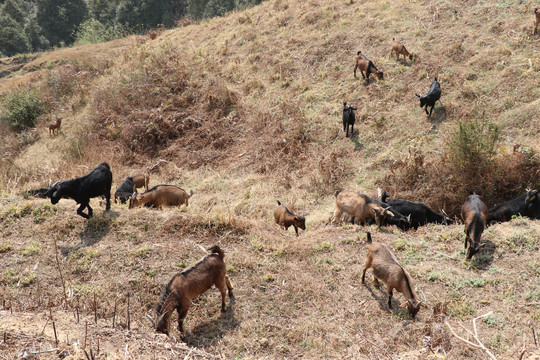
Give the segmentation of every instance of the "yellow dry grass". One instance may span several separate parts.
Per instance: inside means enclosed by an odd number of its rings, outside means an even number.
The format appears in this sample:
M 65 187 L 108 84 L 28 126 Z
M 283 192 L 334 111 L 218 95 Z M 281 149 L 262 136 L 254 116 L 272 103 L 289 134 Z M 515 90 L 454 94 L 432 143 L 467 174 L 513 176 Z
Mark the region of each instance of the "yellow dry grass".
M 223 358 L 426 358 L 434 353 L 447 358 L 485 359 L 484 352 L 466 347 L 427 311 L 419 312 L 419 321 L 410 322 L 405 312 L 385 308 L 385 291 L 359 284 L 365 254 L 363 230 L 350 226 L 324 226 L 334 209 L 334 191 L 342 187 L 373 194 L 394 161 L 407 158 L 410 148 L 422 148 L 428 162 L 437 159 L 460 120 L 486 119 L 500 126 L 503 138 L 499 154 L 508 154 L 516 143 L 540 152 L 539 36 L 531 36 L 532 10 L 539 2 L 363 1 L 320 0 L 298 1 L 272 0 L 246 11 L 168 31 L 153 40 L 134 37 L 103 44 L 58 50 L 40 55 L 11 76 L 0 79 L 2 92 L 29 83 L 41 90 L 53 107 L 38 123 L 39 140 L 20 147 L 19 138 L 2 128 L 1 201 L 0 275 L 4 317 L 12 303 L 14 315 L 9 314 L 10 325 L 20 313 L 45 312 L 49 298 L 64 330 L 69 328 L 76 295 L 80 295 L 81 311 L 91 322 L 93 294 L 99 295 L 101 325 L 92 328 L 92 335 L 112 334 L 110 339 L 100 338 L 112 358 L 124 356 L 124 348 L 144 345 L 143 358 L 173 356 L 162 337 L 149 337 L 150 326 L 143 316 L 152 309 L 164 284 L 173 274 L 201 257 L 200 245 L 221 244 L 238 298 L 228 314 L 219 315 L 219 296 L 214 290 L 204 295 L 189 312 L 187 344 Z M 538 258 L 540 231 L 538 221 L 519 219 L 486 230 L 487 251 L 473 263 L 463 262 L 462 225 L 425 227 L 415 232 L 371 228 L 376 241 L 387 242 L 413 277 L 419 293 L 432 304 L 448 303 L 447 315 L 454 328 L 469 327 L 473 318 L 493 310 L 495 315 L 480 323 L 481 340 L 500 359 L 533 352 L 532 328 L 539 330 Z M 165 182 L 196 191 L 188 208 L 155 211 L 115 205 L 109 214 L 93 199 L 96 217 L 87 222 L 75 214 L 75 203 L 63 199 L 57 207 L 45 206 L 46 200 L 22 200 L 21 190 L 84 174 L 103 160 L 112 164 L 115 188 L 127 176 L 148 170 L 152 186 Z M 297 238 L 273 225 L 272 213 L 278 199 L 297 212 L 307 212 L 307 230 Z M 1 327 L 7 331 L 9 356 L 30 348 L 26 335 L 34 341 L 53 346 L 50 330 L 41 338 L 27 328 Z M 368 87 L 352 76 L 354 56 L 360 49 L 386 74 L 383 81 L 373 79 Z M 425 93 L 435 75 L 439 77 L 443 93 L 432 120 L 427 120 L 414 93 Z M 131 295 L 134 331 L 110 327 L 115 298 L 125 312 L 127 292 Z M 347 140 L 341 130 L 342 101 L 357 105 L 357 136 Z M 412 64 L 388 57 L 394 36 L 417 55 Z M 61 267 L 71 295 L 67 309 L 62 309 L 63 292 L 54 260 L 54 239 L 58 240 Z M 60 135 L 50 138 L 45 126 L 52 115 L 64 116 Z M 79 354 L 83 328 L 77 325 L 70 337 L 69 352 Z M 185 356 L 189 350 L 172 348 Z

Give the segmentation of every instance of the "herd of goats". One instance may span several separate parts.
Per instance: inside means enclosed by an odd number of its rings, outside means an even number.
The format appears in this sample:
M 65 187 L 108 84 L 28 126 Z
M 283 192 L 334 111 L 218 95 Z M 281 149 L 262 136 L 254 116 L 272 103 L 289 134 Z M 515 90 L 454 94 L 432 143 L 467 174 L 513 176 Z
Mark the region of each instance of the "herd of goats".
M 176 308 L 178 315 L 178 330 L 183 333 L 183 322 L 194 299 L 214 285 L 219 289 L 222 297 L 221 312 L 225 311 L 225 296 L 233 297 L 231 282 L 226 274 L 223 250 L 215 245 L 208 249 L 210 253 L 195 264 L 174 276 L 166 286 L 156 307 L 157 319 L 151 319 L 157 331 L 168 334 L 170 317 Z M 351 190 L 341 190 L 336 192 L 335 212 L 330 220 L 334 225 L 347 220 L 354 224 L 375 224 L 379 226 L 394 225 L 405 231 L 430 223 L 451 224 L 452 220 L 443 211 L 443 215 L 436 213 L 423 203 L 402 199 L 390 199 L 386 192 L 375 198 Z M 522 216 L 540 220 L 540 195 L 538 190 L 528 190 L 521 196 L 488 209 L 479 195 L 470 194 L 462 206 L 461 215 L 465 225 L 465 248 L 469 260 L 481 250 L 480 239 L 485 227 L 495 222 L 509 221 L 515 216 Z M 428 306 L 423 301 L 419 301 L 414 291 L 412 278 L 400 264 L 393 253 L 385 244 L 373 242 L 368 231 L 367 236 L 368 250 L 362 276 L 364 284 L 366 271 L 372 269 L 375 283 L 384 282 L 388 295 L 388 305 L 390 309 L 393 289 L 403 294 L 406 299 L 400 306 L 407 309 L 413 320 L 421 306 Z M 87 219 L 93 216 L 89 198 L 101 197 L 106 199 L 106 210 L 110 210 L 112 174 L 109 164 L 102 163 L 84 176 L 70 180 L 58 182 L 46 188 L 27 191 L 31 195 L 51 199 L 52 204 L 56 204 L 63 198 L 75 200 L 79 206 L 76 213 Z M 144 173 L 127 178 L 121 183 L 114 195 L 114 202 L 129 203 L 129 208 L 145 206 L 155 208 L 186 205 L 193 194 L 173 185 L 157 185 L 149 190 L 149 176 Z M 295 214 L 279 201 L 274 213 L 275 222 L 286 229 L 293 226 L 298 237 L 298 228 L 305 230 L 305 217 Z M 356 58 L 354 73 L 359 69 L 367 84 L 372 73 L 380 79 L 385 75 L 359 50 Z M 428 116 L 432 114 L 436 101 L 440 99 L 441 88 L 436 76 L 426 96 L 417 95 Z M 349 138 L 349 125 L 353 136 L 356 108 L 344 102 L 343 115 L 343 129 Z M 392 53 L 413 59 L 413 54 L 409 53 L 404 45 L 393 39 Z M 61 118 L 49 126 L 49 132 L 59 131 Z M 540 23 L 540 9 L 535 9 L 536 20 L 533 34 Z M 137 194 L 137 188 L 145 187 L 145 192 Z

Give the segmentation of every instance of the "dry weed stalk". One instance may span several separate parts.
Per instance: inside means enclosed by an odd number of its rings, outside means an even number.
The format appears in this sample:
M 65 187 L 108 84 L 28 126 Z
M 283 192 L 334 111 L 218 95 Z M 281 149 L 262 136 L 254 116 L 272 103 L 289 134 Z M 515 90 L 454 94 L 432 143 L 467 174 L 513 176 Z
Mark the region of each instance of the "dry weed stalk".
M 60 277 L 62 283 L 65 308 L 68 304 L 68 302 L 66 292 L 65 283 L 61 270 L 58 257 L 58 249 L 57 245 L 56 236 L 54 239 L 55 253 L 56 263 L 57 267 Z
M 462 325 L 461 325 L 468 333 L 472 335 L 476 343 L 474 343 L 459 336 L 456 333 L 450 325 L 447 319 L 445 319 L 445 323 L 455 337 L 469 345 L 475 348 L 478 348 L 484 350 L 490 358 L 490 359 L 497 360 L 495 356 L 485 347 L 479 339 L 476 325 L 476 321 L 481 318 L 487 317 L 494 312 L 491 311 L 487 313 L 478 317 L 474 318 L 472 322 L 473 324 L 474 333 L 469 330 Z

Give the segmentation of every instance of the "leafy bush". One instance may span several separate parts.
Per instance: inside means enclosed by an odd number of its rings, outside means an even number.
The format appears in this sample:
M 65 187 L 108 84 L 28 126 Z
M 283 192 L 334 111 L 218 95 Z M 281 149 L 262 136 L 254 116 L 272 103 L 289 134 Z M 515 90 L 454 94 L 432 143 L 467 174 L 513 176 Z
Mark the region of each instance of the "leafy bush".
M 540 158 L 531 148 L 523 147 L 521 151 L 515 151 L 509 154 L 507 148 L 499 146 L 500 129 L 488 121 L 469 121 L 460 123 L 454 134 L 449 137 L 444 151 L 440 155 L 428 159 L 420 148 L 410 148 L 407 158 L 394 162 L 390 167 L 390 173 L 377 182 L 393 196 L 422 200 L 432 207 L 445 209 L 451 216 L 459 215 L 461 206 L 466 199 L 468 191 L 472 191 L 482 196 L 483 200 L 488 206 L 511 199 L 523 193 L 524 189 L 528 187 L 536 188 L 540 181 L 540 175 L 537 170 L 540 165 Z
M 81 23 L 75 35 L 75 44 L 79 45 L 94 44 L 128 36 L 128 32 L 125 27 L 121 25 L 111 26 L 106 26 L 96 19 L 90 19 L 82 23 Z
M 17 131 L 23 130 L 27 128 L 35 126 L 37 117 L 42 114 L 45 108 L 44 104 L 37 91 L 25 89 L 19 89 L 12 91 L 5 96 L 3 103 L 3 110 L 0 114 L 0 120 L 12 128 Z

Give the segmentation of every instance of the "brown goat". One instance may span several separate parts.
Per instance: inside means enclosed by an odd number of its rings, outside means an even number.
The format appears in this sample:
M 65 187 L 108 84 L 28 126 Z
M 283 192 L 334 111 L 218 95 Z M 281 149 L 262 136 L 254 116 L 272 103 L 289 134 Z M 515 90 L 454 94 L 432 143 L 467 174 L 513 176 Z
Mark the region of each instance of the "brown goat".
M 146 192 L 149 188 L 149 175 L 147 174 L 138 174 L 133 176 L 132 175 L 134 185 L 134 189 L 136 193 L 137 192 L 137 188 L 140 188 L 144 186 Z
M 49 127 L 49 135 L 51 136 L 53 135 L 57 135 L 59 130 L 60 130 L 62 118 L 57 118 L 55 123 L 53 123 L 49 124 L 48 129 Z
M 294 227 L 297 237 L 298 235 L 298 228 L 304 230 L 306 229 L 305 224 L 305 216 L 298 216 L 293 213 L 288 209 L 286 205 L 283 204 L 279 201 L 277 201 L 278 205 L 274 212 L 275 221 L 278 225 L 283 226 L 287 231 L 290 226 Z
M 371 235 L 368 231 L 367 236 L 367 242 L 369 244 L 367 255 L 367 259 L 363 269 L 362 280 L 362 284 L 365 284 L 365 276 L 366 272 L 369 268 L 373 268 L 374 282 L 377 287 L 380 279 L 385 284 L 388 294 L 388 307 L 392 309 L 391 301 L 394 289 L 402 293 L 407 300 L 400 305 L 401 308 L 406 307 L 412 319 L 414 319 L 421 306 L 427 307 L 427 304 L 422 301 L 419 301 L 414 291 L 412 278 L 399 263 L 394 255 L 386 245 L 381 243 L 372 243 Z
M 534 12 L 536 17 L 534 26 L 533 31 L 533 35 L 536 34 L 538 26 L 540 23 L 540 9 L 536 8 L 535 7 Z
M 398 41 L 393 38 L 393 42 L 390 56 L 395 52 L 398 60 L 399 60 L 399 56 L 402 55 L 404 56 L 404 60 L 406 60 L 406 56 L 407 58 L 408 56 L 411 61 L 413 58 L 413 54 L 408 52 L 404 45 Z
M 194 194 L 192 189 L 188 195 L 183 189 L 173 185 L 159 185 L 141 194 L 133 194 L 129 202 L 129 208 L 139 207 L 141 206 L 161 208 L 164 206 L 180 206 L 184 204 L 189 205 L 188 202 L 189 198 Z
M 481 247 L 480 242 L 482 234 L 486 225 L 487 207 L 481 199 L 479 195 L 471 194 L 462 206 L 461 213 L 462 218 L 465 223 L 465 249 L 467 249 L 467 259 L 471 259 L 473 255 L 479 252 Z
M 214 285 L 219 289 L 222 299 L 221 311 L 225 312 L 225 302 L 226 288 L 231 299 L 233 298 L 232 287 L 229 277 L 226 274 L 226 266 L 224 262 L 224 253 L 216 244 L 208 249 L 211 253 L 205 256 L 195 264 L 176 275 L 172 278 L 163 291 L 156 309 L 157 319 L 155 323 L 155 330 L 168 335 L 169 333 L 169 320 L 175 308 L 178 313 L 178 330 L 183 333 L 183 322 L 192 303 L 192 300 L 208 290 Z
M 366 78 L 366 84 L 369 84 L 369 77 L 371 73 L 374 73 L 379 79 L 383 79 L 384 73 L 378 70 L 371 60 L 369 59 L 358 50 L 357 56 L 355 61 L 354 72 L 354 77 L 357 78 L 356 73 L 357 68 L 359 68 L 362 75 L 365 80 Z
M 346 190 L 336 192 L 336 207 L 333 218 L 333 223 L 339 222 L 344 214 L 354 217 L 353 223 L 365 222 L 375 215 L 377 225 L 382 226 L 387 215 L 396 216 L 387 208 L 385 209 L 373 201 L 369 196 L 352 191 Z

